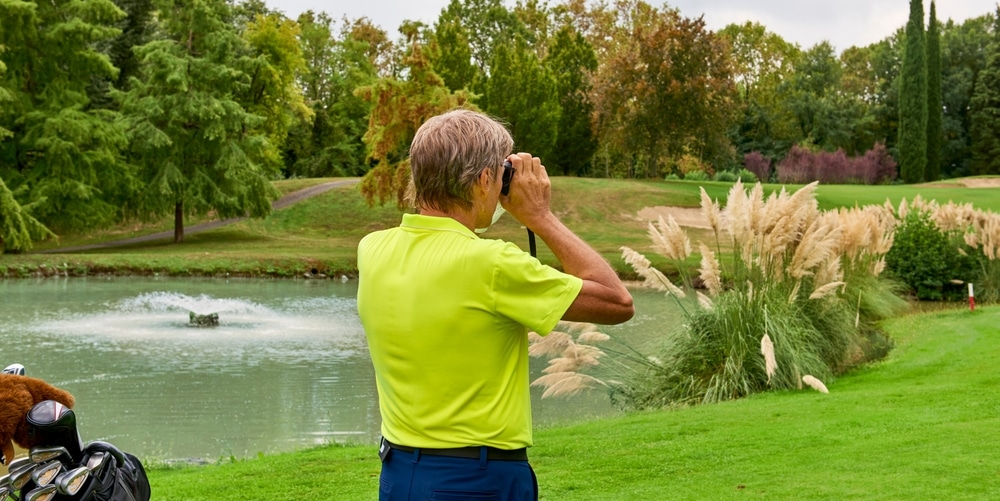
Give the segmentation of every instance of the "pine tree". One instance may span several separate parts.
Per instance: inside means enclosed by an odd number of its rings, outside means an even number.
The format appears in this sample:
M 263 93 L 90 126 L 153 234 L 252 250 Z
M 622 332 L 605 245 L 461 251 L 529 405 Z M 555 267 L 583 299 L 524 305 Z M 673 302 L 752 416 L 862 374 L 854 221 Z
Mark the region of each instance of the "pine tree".
M 267 138 L 261 127 L 263 119 L 246 111 L 234 98 L 250 86 L 250 78 L 237 68 L 248 67 L 247 61 L 239 59 L 248 53 L 243 41 L 225 20 L 230 17 L 226 0 L 160 0 L 156 4 L 164 36 L 136 49 L 142 64 L 140 68 L 141 78 L 132 80 L 128 92 L 118 94 L 124 119 L 130 132 L 132 160 L 138 165 L 146 185 L 141 195 L 139 210 L 141 214 L 155 216 L 174 213 L 176 243 L 184 240 L 184 215 L 215 212 L 222 218 L 239 216 L 264 217 L 271 211 L 270 200 L 278 195 L 269 181 L 276 174 L 264 160 L 268 150 Z
M 898 140 L 900 175 L 904 182 L 915 183 L 923 181 L 927 162 L 927 71 L 924 33 L 922 0 L 910 0 L 910 15 L 905 32 L 905 43 L 900 80 L 900 95 Z
M 942 126 L 943 116 L 941 83 L 942 75 L 941 68 L 940 27 L 936 17 L 936 9 L 934 1 L 930 3 L 929 22 L 927 33 L 927 108 L 928 115 L 927 124 L 927 161 L 924 179 L 928 181 L 935 181 L 940 177 L 943 145 Z
M 993 33 L 994 39 L 990 47 L 986 66 L 980 71 L 970 103 L 971 114 L 970 136 L 972 153 L 971 170 L 974 175 L 1000 174 L 1000 7 L 998 7 L 994 21 Z

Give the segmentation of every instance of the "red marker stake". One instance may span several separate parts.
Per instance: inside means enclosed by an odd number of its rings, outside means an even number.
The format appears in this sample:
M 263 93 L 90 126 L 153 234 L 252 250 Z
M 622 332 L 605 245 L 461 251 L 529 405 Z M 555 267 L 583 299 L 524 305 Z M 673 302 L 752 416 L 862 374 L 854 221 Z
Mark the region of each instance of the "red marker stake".
M 969 297 L 969 301 L 970 311 L 974 312 L 975 308 L 975 303 L 973 286 L 972 282 L 968 284 Z

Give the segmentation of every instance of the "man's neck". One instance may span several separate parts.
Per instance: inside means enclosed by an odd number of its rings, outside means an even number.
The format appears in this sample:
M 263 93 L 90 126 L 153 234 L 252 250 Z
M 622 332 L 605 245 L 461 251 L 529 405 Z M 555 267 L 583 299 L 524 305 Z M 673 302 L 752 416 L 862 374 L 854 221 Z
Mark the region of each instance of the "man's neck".
M 466 226 L 471 231 L 475 231 L 475 215 L 473 210 L 466 211 L 454 210 L 448 210 L 444 211 L 434 208 L 422 207 L 418 209 L 419 214 L 427 216 L 438 217 L 447 217 L 455 220 L 464 226 Z

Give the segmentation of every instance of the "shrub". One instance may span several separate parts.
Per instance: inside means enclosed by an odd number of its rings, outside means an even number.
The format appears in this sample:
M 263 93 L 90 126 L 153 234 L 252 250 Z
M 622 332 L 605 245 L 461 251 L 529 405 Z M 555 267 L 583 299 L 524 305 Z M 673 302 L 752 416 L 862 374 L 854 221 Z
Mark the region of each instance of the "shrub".
M 709 180 L 714 173 L 711 165 L 695 156 L 691 154 L 685 154 L 676 160 L 676 167 L 683 179 L 690 179 L 689 175 L 695 172 L 700 172 L 706 176 L 704 179 L 695 179 L 698 180 Z
M 707 181 L 710 179 L 709 174 L 703 171 L 699 170 L 693 170 L 695 171 L 690 171 L 684 174 L 684 180 L 691 181 Z
M 756 151 L 745 154 L 744 159 L 744 167 L 755 175 L 756 179 L 752 182 L 759 180 L 762 182 L 769 182 L 772 170 L 771 159 L 764 156 L 759 152 Z
M 746 169 L 740 169 L 737 174 L 738 179 L 745 184 L 753 184 L 759 181 L 766 182 L 766 179 L 761 180 L 755 173 Z
M 931 212 L 924 210 L 911 210 L 902 214 L 902 219 L 896 230 L 895 241 L 886 258 L 887 268 L 914 292 L 920 300 L 940 300 L 961 295 L 961 284 L 972 277 L 972 260 L 965 251 L 960 251 L 958 240 L 952 232 L 946 232 L 939 229 L 931 217 Z M 960 283 L 952 284 L 953 279 Z
M 671 173 L 665 176 L 665 180 L 678 180 L 682 179 L 675 173 Z
M 952 202 L 942 205 L 933 200 L 925 202 L 919 195 L 909 206 L 905 199 L 899 204 L 898 217 L 901 221 L 912 212 L 917 211 L 929 214 L 936 228 L 947 237 L 950 247 L 953 251 L 951 259 L 958 260 L 951 274 L 964 276 L 975 285 L 977 301 L 984 302 L 1000 302 L 1000 215 L 991 212 L 975 209 L 971 203 L 957 204 Z M 952 296 L 957 298 L 965 293 L 964 284 L 953 284 L 949 282 L 944 285 L 944 297 Z
M 814 181 L 835 184 L 865 184 L 888 183 L 896 178 L 896 165 L 883 144 L 878 143 L 861 157 L 848 157 L 841 148 L 834 152 L 812 151 L 796 144 L 778 165 L 777 172 L 779 182 L 786 183 L 803 184 Z
M 736 182 L 739 178 L 735 173 L 728 171 L 720 171 L 715 174 L 714 179 L 715 181 L 724 182 Z

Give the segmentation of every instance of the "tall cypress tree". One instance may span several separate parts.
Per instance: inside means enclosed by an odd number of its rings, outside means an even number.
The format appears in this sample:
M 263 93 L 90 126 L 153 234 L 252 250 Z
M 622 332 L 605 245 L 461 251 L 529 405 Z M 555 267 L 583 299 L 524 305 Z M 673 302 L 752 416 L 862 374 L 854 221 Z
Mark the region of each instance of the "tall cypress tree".
M 910 0 L 910 16 L 905 31 L 905 42 L 900 80 L 900 109 L 898 136 L 900 175 L 904 182 L 910 183 L 923 182 L 927 160 L 927 71 L 924 33 L 922 0 Z
M 927 35 L 927 111 L 927 161 L 924 179 L 928 181 L 938 180 L 941 171 L 943 138 L 942 133 L 943 110 L 942 106 L 941 71 L 940 27 L 936 17 L 936 9 L 934 1 L 930 3 L 929 21 Z
M 971 115 L 970 135 L 972 155 L 971 172 L 976 175 L 993 174 L 1000 174 L 1000 7 L 998 7 L 994 21 L 993 33 L 994 39 L 989 49 L 986 66 L 979 73 L 970 103 Z

